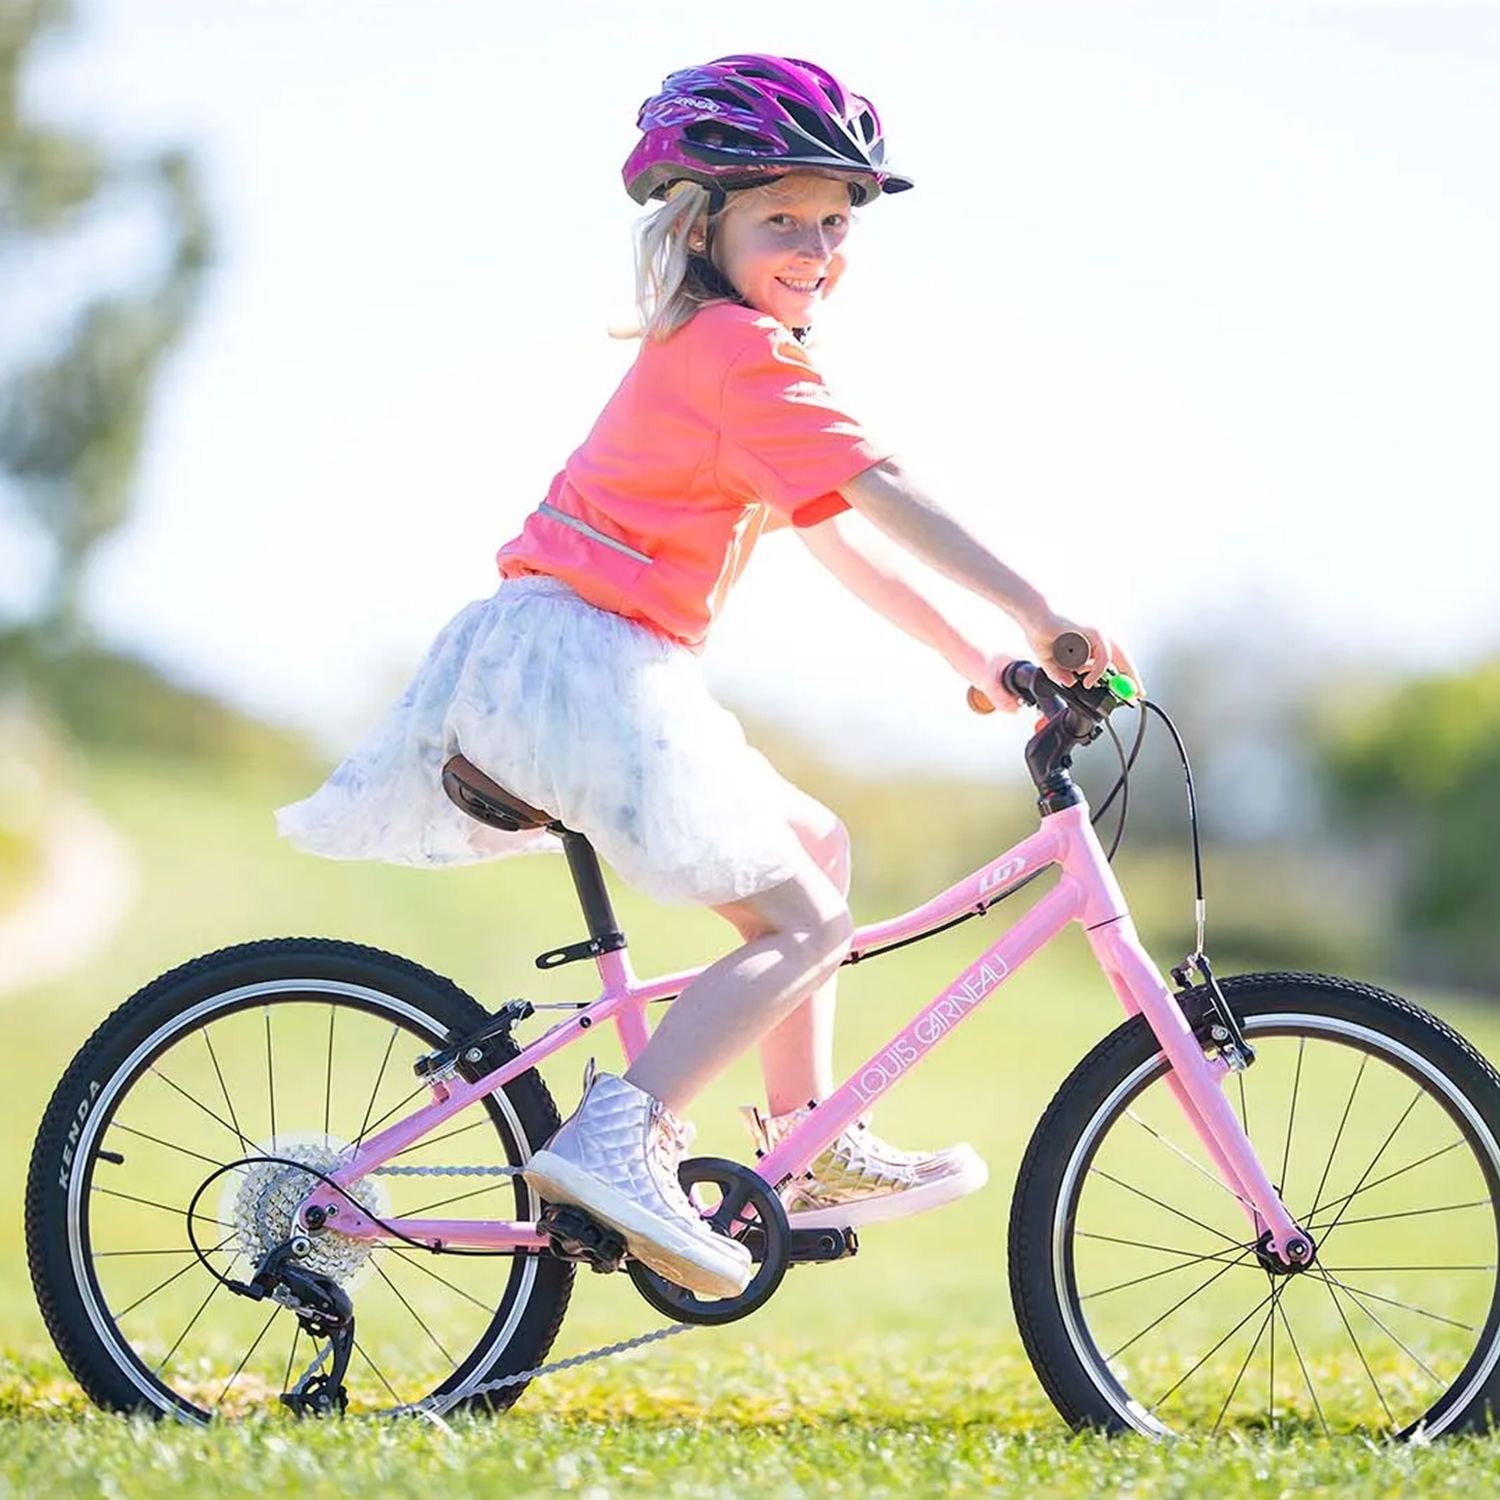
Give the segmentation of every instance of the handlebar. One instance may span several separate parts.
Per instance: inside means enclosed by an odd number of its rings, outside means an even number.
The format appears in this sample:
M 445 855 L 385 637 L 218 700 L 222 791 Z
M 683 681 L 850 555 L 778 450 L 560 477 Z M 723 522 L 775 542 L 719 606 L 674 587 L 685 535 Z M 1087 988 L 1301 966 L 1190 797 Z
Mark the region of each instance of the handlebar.
M 1035 663 L 1017 660 L 1008 664 L 1000 677 L 1004 690 L 1041 711 L 1043 718 L 1026 751 L 1026 761 L 1044 812 L 1055 811 L 1079 799 L 1067 773 L 1072 749 L 1098 738 L 1110 713 L 1123 703 L 1135 703 L 1139 689 L 1129 677 L 1110 670 L 1094 687 L 1086 687 L 1080 682 L 1058 683 Z M 1088 640 L 1080 634 L 1069 630 L 1052 642 L 1052 655 L 1059 665 L 1077 672 L 1092 654 Z M 974 687 L 969 689 L 969 703 L 977 712 L 993 712 L 994 704 Z
M 1025 702 L 1036 706 L 1036 698 L 1030 690 L 1034 675 L 1041 675 L 1047 688 L 1059 693 L 1086 714 L 1099 721 L 1121 703 L 1134 703 L 1139 695 L 1138 687 L 1130 677 L 1110 669 L 1095 688 L 1086 689 L 1077 684 L 1059 684 L 1045 674 L 1043 669 L 1029 662 L 1014 661 L 1002 673 L 1002 684 L 1008 692 Z M 1067 631 L 1056 637 L 1052 644 L 1052 655 L 1058 664 L 1074 672 L 1081 672 L 1091 653 L 1089 641 L 1079 632 Z M 967 696 L 969 706 L 975 713 L 986 714 L 996 711 L 994 703 L 978 687 L 970 687 Z M 1075 694 L 1085 701 L 1072 702 Z

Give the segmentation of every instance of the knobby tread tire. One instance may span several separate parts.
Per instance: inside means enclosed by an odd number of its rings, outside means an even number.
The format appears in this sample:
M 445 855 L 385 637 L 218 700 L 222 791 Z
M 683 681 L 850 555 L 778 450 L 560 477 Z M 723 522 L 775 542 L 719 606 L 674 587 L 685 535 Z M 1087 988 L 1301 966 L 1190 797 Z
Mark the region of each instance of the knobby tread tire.
M 223 992 L 258 983 L 299 979 L 353 983 L 418 1004 L 441 1028 L 434 1042 L 443 1045 L 475 1029 L 489 1017 L 482 1006 L 453 982 L 412 961 L 367 945 L 324 938 L 272 938 L 226 947 L 181 964 L 146 984 L 102 1021 L 66 1069 L 44 1113 L 31 1156 L 25 1198 L 25 1229 L 29 1270 L 40 1311 L 64 1361 L 92 1401 L 109 1410 L 200 1419 L 203 1415 L 178 1397 L 164 1405 L 146 1398 L 101 1340 L 84 1307 L 69 1255 L 68 1188 L 71 1173 L 86 1168 L 70 1151 L 70 1142 L 90 1116 L 92 1101 L 134 1050 L 185 1008 Z M 560 1328 L 573 1288 L 574 1266 L 545 1254 L 537 1258 L 537 1275 L 519 1323 L 503 1350 L 484 1371 L 485 1382 L 543 1364 Z M 532 1150 L 540 1147 L 561 1121 L 548 1089 L 534 1068 L 513 1080 L 504 1089 Z M 456 1407 L 499 1413 L 512 1405 L 527 1387 L 519 1384 L 458 1403 Z M 501 1117 L 489 1099 L 484 1105 L 498 1125 Z M 440 1394 L 454 1382 L 451 1376 L 435 1389 Z

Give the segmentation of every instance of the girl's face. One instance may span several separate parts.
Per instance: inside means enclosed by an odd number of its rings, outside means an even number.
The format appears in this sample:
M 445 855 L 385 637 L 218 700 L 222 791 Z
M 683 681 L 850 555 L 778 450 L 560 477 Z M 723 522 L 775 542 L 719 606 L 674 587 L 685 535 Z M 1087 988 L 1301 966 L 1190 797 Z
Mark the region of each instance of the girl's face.
M 774 317 L 788 328 L 806 328 L 843 273 L 846 261 L 841 248 L 849 227 L 850 195 L 845 182 L 809 173 L 794 173 L 767 186 L 731 193 L 716 226 L 712 252 L 719 268 L 750 306 Z

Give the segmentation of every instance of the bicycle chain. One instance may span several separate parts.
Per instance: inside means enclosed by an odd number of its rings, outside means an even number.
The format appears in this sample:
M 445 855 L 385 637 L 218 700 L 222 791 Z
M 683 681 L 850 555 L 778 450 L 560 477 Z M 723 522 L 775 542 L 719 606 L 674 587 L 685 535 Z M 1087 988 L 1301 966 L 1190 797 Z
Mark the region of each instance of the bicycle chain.
M 701 1325 L 681 1323 L 588 1351 L 441 1396 L 432 1396 L 375 1412 L 378 1417 L 417 1415 L 442 1416 L 456 1404 L 619 1354 L 681 1334 L 691 1332 Z M 486 1176 L 511 1177 L 520 1175 L 524 1168 L 512 1166 L 388 1166 L 373 1169 L 371 1175 L 430 1176 Z M 294 1390 L 308 1380 L 323 1363 L 331 1349 L 331 1344 L 323 1349 L 301 1375 Z

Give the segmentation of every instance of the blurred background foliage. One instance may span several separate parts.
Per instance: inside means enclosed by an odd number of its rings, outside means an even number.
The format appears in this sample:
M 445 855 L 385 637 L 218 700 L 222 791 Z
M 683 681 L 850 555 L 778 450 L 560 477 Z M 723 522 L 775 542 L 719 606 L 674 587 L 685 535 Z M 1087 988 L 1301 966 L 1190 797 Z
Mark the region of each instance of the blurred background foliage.
M 0 537 L 25 537 L 37 571 L 22 607 L 0 615 L 0 913 L 24 899 L 57 805 L 84 766 L 123 761 L 154 764 L 166 789 L 181 767 L 263 772 L 290 795 L 310 788 L 327 758 L 294 737 L 181 685 L 93 636 L 81 599 L 92 555 L 128 517 L 154 389 L 197 310 L 212 257 L 213 235 L 191 154 L 177 147 L 131 158 L 39 114 L 22 85 L 28 61 L 73 19 L 66 0 L 0 0 Z M 1296 644 L 1245 610 L 1238 626 L 1221 626 L 1151 662 L 1151 690 L 1174 714 L 1194 757 L 1209 853 L 1211 910 L 1218 947 L 1247 962 L 1344 968 L 1500 993 L 1500 961 L 1491 937 L 1500 909 L 1500 656 L 1470 673 L 1385 685 L 1375 673 L 1338 675 L 1298 665 Z M 762 724 L 751 731 L 785 773 L 839 810 L 856 838 L 856 906 L 866 916 L 898 910 L 928 896 L 1028 831 L 1034 815 L 1007 740 L 1003 795 L 989 782 L 910 775 L 868 778 L 827 764 L 784 725 Z M 1130 783 L 1130 835 L 1120 866 L 1144 933 L 1185 953 L 1193 938 L 1181 769 L 1164 735 L 1156 734 Z M 148 223 L 158 249 L 152 274 L 124 286 L 103 277 L 64 307 L 37 308 L 38 268 L 75 240 L 123 220 Z M 1092 753 L 1080 773 L 1096 802 L 1114 780 L 1107 749 Z

